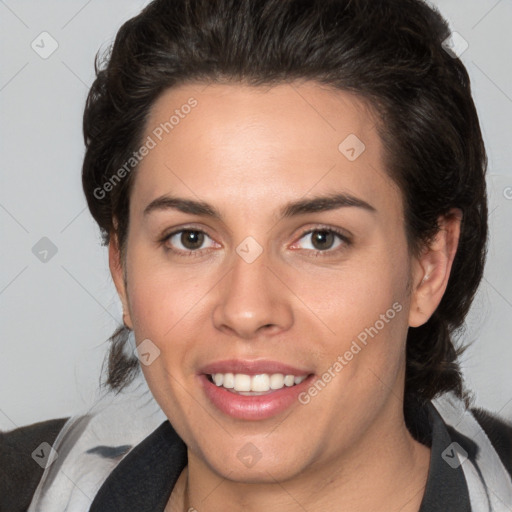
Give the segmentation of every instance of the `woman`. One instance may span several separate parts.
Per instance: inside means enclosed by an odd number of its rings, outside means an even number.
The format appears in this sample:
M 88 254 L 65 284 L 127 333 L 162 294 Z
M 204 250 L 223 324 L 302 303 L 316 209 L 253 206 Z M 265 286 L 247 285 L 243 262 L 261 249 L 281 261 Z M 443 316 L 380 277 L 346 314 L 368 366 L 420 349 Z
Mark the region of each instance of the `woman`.
M 85 107 L 83 185 L 90 210 L 108 244 L 110 269 L 124 309 L 124 325 L 112 337 L 107 387 L 127 396 L 82 416 L 40 427 L 38 437 L 52 427 L 57 439 L 40 448 L 45 470 L 33 497 L 34 483 L 23 488 L 32 501 L 29 510 L 282 510 L 420 511 L 509 510 L 512 505 L 512 427 L 480 410 L 471 410 L 457 361 L 460 351 L 454 343 L 482 276 L 487 236 L 486 157 L 466 70 L 449 45 L 449 29 L 438 13 L 421 1 L 155 0 L 120 29 L 110 55 L 99 68 Z M 136 357 L 130 351 L 130 337 L 137 344 Z M 152 397 L 144 402 L 146 382 Z

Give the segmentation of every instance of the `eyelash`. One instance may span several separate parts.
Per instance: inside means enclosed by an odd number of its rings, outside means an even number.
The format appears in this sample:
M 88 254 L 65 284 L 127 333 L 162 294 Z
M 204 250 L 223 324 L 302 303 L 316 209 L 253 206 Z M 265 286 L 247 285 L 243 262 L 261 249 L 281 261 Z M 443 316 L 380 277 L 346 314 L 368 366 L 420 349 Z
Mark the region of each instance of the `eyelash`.
M 327 257 L 342 251 L 351 245 L 352 243 L 351 239 L 344 233 L 334 228 L 328 227 L 315 227 L 315 228 L 304 231 L 297 240 L 300 241 L 305 236 L 317 232 L 321 232 L 332 233 L 338 237 L 342 243 L 337 249 L 318 250 L 313 250 L 309 249 L 305 250 L 311 255 L 308 257 Z M 197 257 L 202 256 L 204 249 L 192 250 L 184 251 L 165 246 L 164 244 L 175 235 L 187 231 L 195 233 L 201 233 L 211 238 L 205 231 L 191 227 L 184 227 L 163 236 L 159 241 L 160 243 L 164 245 L 166 251 L 170 251 L 180 257 Z

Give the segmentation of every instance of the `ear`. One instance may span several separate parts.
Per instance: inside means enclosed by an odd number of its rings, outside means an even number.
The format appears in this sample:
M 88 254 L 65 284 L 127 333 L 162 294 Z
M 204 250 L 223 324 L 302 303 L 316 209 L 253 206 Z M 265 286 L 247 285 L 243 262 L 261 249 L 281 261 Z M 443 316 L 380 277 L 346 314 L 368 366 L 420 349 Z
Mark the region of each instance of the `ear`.
M 117 235 L 114 231 L 110 236 L 109 249 L 109 266 L 112 277 L 123 307 L 123 321 L 125 325 L 131 329 L 133 329 L 133 325 L 131 320 L 127 294 L 125 276 L 124 277 L 123 265 Z
M 411 306 L 409 312 L 409 326 L 417 327 L 426 323 L 438 306 L 445 292 L 458 245 L 462 218 L 462 213 L 460 209 L 453 209 L 447 214 L 439 218 L 438 222 L 440 228 L 433 241 L 425 248 L 420 256 L 413 259 L 412 274 Z

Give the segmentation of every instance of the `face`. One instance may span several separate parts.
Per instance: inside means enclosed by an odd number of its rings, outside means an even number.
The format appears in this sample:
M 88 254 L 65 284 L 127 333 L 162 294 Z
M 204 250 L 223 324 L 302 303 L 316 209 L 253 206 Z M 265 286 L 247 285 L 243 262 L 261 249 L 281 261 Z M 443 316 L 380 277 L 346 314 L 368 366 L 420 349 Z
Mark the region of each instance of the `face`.
M 218 474 L 238 481 L 263 482 L 297 477 L 338 460 L 357 448 L 369 450 L 380 435 L 393 432 L 401 423 L 407 327 L 419 322 L 414 294 L 426 266 L 410 256 L 406 241 L 401 193 L 386 173 L 382 146 L 371 110 L 357 96 L 308 83 L 263 89 L 239 84 L 188 84 L 165 92 L 153 106 L 143 140 L 150 147 L 136 171 L 130 202 L 130 222 L 122 268 L 115 263 L 119 255 L 115 246 L 111 247 L 111 269 L 127 314 L 126 321 L 148 355 L 142 369 L 153 395 L 189 449 L 189 458 Z

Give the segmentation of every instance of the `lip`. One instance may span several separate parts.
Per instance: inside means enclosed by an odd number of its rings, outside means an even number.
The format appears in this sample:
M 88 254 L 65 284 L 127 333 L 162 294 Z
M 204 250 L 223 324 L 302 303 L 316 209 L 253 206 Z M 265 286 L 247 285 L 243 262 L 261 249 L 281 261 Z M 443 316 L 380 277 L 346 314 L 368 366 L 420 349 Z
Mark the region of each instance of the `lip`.
M 219 361 L 208 364 L 200 369 L 199 374 L 232 373 L 238 373 L 250 375 L 254 375 L 266 373 L 271 374 L 280 373 L 284 375 L 290 375 L 299 376 L 312 374 L 311 370 L 297 368 L 287 364 L 269 360 L 242 360 L 232 359 Z
M 310 386 L 315 377 L 311 371 L 299 369 L 295 367 L 273 361 L 252 361 L 230 360 L 207 364 L 198 376 L 200 385 L 207 398 L 217 410 L 235 419 L 254 421 L 267 419 L 280 414 L 294 405 L 299 405 L 298 396 Z M 308 376 L 303 382 L 290 387 L 285 386 L 281 389 L 270 391 L 266 394 L 249 396 L 236 394 L 222 387 L 217 386 L 209 380 L 207 376 L 215 373 L 243 373 L 248 375 L 281 373 L 285 375 Z

